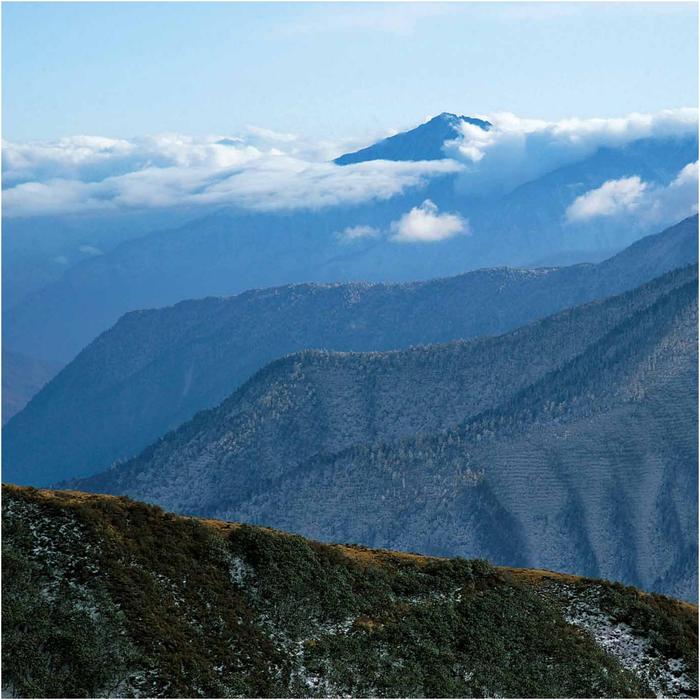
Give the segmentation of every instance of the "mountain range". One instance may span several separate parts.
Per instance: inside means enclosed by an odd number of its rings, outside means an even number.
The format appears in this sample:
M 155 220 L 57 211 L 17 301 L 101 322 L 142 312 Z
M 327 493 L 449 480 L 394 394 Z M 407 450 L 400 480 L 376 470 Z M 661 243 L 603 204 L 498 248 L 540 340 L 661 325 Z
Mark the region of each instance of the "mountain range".
M 68 486 L 82 490 L 128 495 L 186 513 L 266 524 L 329 541 L 353 541 L 375 546 L 489 558 L 497 562 L 559 569 L 612 578 L 690 599 L 697 596 L 697 433 L 697 265 L 671 272 L 622 295 L 568 310 L 501 336 L 390 353 L 349 354 L 306 352 L 271 363 L 217 408 L 201 413 L 132 460 Z
M 42 485 L 93 473 L 131 456 L 169 430 L 192 417 L 199 410 L 215 406 L 265 364 L 288 353 L 313 348 L 349 351 L 387 350 L 502 333 L 562 309 L 628 290 L 669 270 L 697 261 L 697 216 L 658 234 L 649 236 L 602 263 L 561 268 L 480 270 L 452 278 L 398 285 L 376 284 L 296 285 L 248 292 L 234 297 L 188 301 L 163 309 L 130 313 L 92 343 L 34 397 L 4 428 L 3 458 L 5 478 L 13 482 Z
M 343 545 L 327 545 L 265 528 L 179 517 L 130 500 L 74 493 L 3 487 L 3 694 L 19 697 L 666 697 L 697 696 L 697 607 L 609 582 L 540 571 L 495 567 L 485 561 L 436 558 Z
M 570 221 L 565 214 L 576 198 L 613 180 L 638 176 L 648 192 L 668 187 L 684 167 L 697 160 L 698 141 L 693 133 L 640 138 L 621 144 L 604 144 L 561 165 L 555 162 L 522 181 L 509 180 L 509 167 L 480 177 L 479 164 L 467 164 L 460 171 L 418 180 L 387 199 L 378 197 L 356 203 L 311 207 L 303 203 L 277 211 L 255 211 L 232 206 L 204 206 L 198 211 L 175 207 L 173 211 L 100 215 L 8 220 L 4 229 L 6 260 L 4 343 L 8 350 L 63 365 L 126 312 L 209 295 L 231 295 L 250 289 L 305 282 L 400 282 L 455 275 L 486 266 L 526 266 L 541 258 L 583 261 L 600 258 L 601 251 L 616 251 L 661 227 L 657 220 L 626 216 L 599 217 L 589 221 Z M 458 134 L 456 124 L 464 122 L 489 134 L 488 123 L 472 118 L 447 114 L 353 154 L 342 155 L 333 166 L 341 172 L 378 163 L 406 163 L 417 157 L 434 159 L 448 156 L 444 146 Z M 459 235 L 431 242 L 397 240 L 393 232 L 402 218 L 429 201 L 440 214 L 453 214 L 465 222 Z
M 4 697 L 697 697 L 698 501 L 698 250 L 696 113 L 688 109 L 616 120 L 526 121 L 504 113 L 482 118 L 445 113 L 353 152 L 251 127 L 251 137 L 76 138 L 13 146 L 8 218 L 3 221 L 3 482 L 2 496 Z

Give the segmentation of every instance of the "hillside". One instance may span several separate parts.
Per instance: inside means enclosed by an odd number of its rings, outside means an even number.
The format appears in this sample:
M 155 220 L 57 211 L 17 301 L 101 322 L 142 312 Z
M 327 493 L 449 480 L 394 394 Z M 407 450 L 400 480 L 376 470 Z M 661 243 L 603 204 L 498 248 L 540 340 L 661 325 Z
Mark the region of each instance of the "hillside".
M 352 354 L 302 353 L 271 364 L 217 408 L 202 413 L 130 461 L 100 475 L 70 484 L 82 490 L 128 495 L 186 513 L 263 523 L 330 541 L 345 540 L 376 546 L 489 558 L 501 563 L 568 569 L 607 577 L 692 599 L 698 594 L 694 568 L 697 478 L 697 268 L 689 266 L 623 295 L 573 309 L 499 337 L 391 353 Z
M 2 356 L 3 369 L 2 376 L 2 423 L 6 423 L 10 418 L 24 408 L 28 401 L 58 372 L 59 367 L 34 358 L 10 352 L 5 350 Z
M 498 337 L 456 342 L 385 353 L 331 353 L 323 351 L 304 351 L 271 363 L 215 409 L 203 412 L 125 464 L 70 485 L 82 490 L 127 495 L 179 512 L 209 516 L 235 513 L 236 507 L 249 497 L 297 468 L 313 455 L 337 452 L 357 444 L 405 438 L 446 429 L 503 403 L 516 393 L 571 360 L 639 310 L 648 307 L 667 292 L 696 279 L 696 269 L 689 267 L 666 275 L 629 293 L 565 311 Z
M 494 410 L 488 410 L 454 430 L 395 443 L 359 446 L 334 455 L 320 455 L 235 508 L 235 517 L 248 522 L 262 522 L 327 540 L 348 540 L 376 546 L 483 557 L 499 563 L 570 570 L 587 575 L 618 579 L 630 584 L 692 600 L 697 599 L 697 443 L 697 281 L 693 281 L 631 317 L 563 367 L 531 385 Z
M 18 697 L 235 697 L 369 697 L 691 697 L 697 695 L 697 608 L 660 596 L 650 596 L 616 584 L 539 571 L 495 568 L 482 560 L 443 559 L 339 545 L 326 545 L 264 528 L 184 518 L 125 499 L 4 486 L 3 491 L 3 691 Z
M 89 475 L 109 466 L 114 460 L 129 458 L 168 430 L 191 418 L 197 411 L 216 405 L 268 362 L 289 353 L 312 347 L 346 351 L 388 350 L 502 333 L 562 309 L 628 290 L 668 270 L 697 260 L 697 220 L 696 216 L 661 233 L 644 239 L 603 263 L 565 268 L 481 270 L 452 278 L 399 285 L 373 284 L 299 285 L 247 292 L 237 296 L 184 302 L 168 308 L 130 313 L 86 348 L 5 427 L 3 446 L 5 476 L 15 482 L 45 485 L 67 478 Z

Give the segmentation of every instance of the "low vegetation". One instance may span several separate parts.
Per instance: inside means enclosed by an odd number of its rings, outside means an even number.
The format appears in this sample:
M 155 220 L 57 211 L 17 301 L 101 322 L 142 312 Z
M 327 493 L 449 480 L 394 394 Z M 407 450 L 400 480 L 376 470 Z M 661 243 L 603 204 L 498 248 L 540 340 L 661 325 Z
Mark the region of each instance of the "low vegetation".
M 497 568 L 484 561 L 430 557 L 315 542 L 265 528 L 180 517 L 130 499 L 5 486 L 3 492 L 3 681 L 5 692 L 18 697 L 233 697 L 397 696 L 412 697 L 636 697 L 697 695 L 697 608 L 660 596 L 649 596 L 615 584 L 541 572 Z M 624 629 L 624 650 L 610 630 Z

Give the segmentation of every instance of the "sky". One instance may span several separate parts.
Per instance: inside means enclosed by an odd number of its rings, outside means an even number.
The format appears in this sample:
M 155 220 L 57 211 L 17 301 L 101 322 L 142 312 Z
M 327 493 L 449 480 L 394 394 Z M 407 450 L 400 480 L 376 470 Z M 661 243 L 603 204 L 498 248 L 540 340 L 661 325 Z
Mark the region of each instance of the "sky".
M 559 120 L 571 117 L 614 117 L 697 105 L 697 5 L 693 3 L 387 3 L 6 3 L 2 5 L 3 139 L 18 142 L 84 134 L 124 138 L 149 134 L 237 134 L 251 127 L 301 135 L 316 140 L 361 139 L 412 126 L 443 110 L 477 116 L 509 111 L 524 117 Z

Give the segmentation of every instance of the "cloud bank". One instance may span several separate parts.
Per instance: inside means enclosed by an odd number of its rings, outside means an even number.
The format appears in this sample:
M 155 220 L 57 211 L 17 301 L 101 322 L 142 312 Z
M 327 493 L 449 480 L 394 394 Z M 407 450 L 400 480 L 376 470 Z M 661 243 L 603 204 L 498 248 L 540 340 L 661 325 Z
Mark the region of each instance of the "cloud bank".
M 3 144 L 3 206 L 5 216 L 25 216 L 136 208 L 207 204 L 229 204 L 260 211 L 327 207 L 393 197 L 409 188 L 421 186 L 434 177 L 456 172 L 462 167 L 454 161 L 406 162 L 377 161 L 341 167 L 330 162 L 313 160 L 300 150 L 286 152 L 276 147 L 253 145 L 239 138 L 215 137 L 197 138 L 171 135 L 129 141 L 88 137 L 81 137 L 40 144 Z M 263 134 L 277 145 L 296 142 L 289 135 L 265 134 L 256 132 L 258 140 Z
M 668 186 L 662 186 L 644 182 L 639 176 L 635 176 L 607 181 L 601 186 L 591 190 L 576 198 L 566 211 L 566 219 L 573 223 L 586 222 L 594 219 L 633 215 L 636 219 L 645 224 L 668 224 L 698 212 L 698 161 L 685 166 Z
M 698 133 L 698 111 L 695 107 L 662 111 L 656 114 L 631 114 L 623 118 L 576 118 L 554 121 L 521 118 L 509 113 L 489 115 L 474 115 L 492 122 L 493 128 L 487 131 L 463 122 L 458 137 L 446 143 L 444 149 L 447 156 L 463 163 L 465 168 L 460 180 L 462 190 L 467 193 L 484 194 L 499 191 L 505 192 L 556 169 L 586 158 L 602 147 L 619 147 L 643 138 L 671 138 L 692 136 Z
M 251 126 L 240 136 L 214 135 L 199 137 L 171 134 L 124 139 L 78 136 L 51 141 L 25 143 L 3 142 L 3 214 L 14 217 L 141 208 L 225 204 L 259 211 L 313 209 L 390 198 L 447 174 L 459 174 L 458 186 L 464 194 L 497 195 L 562 166 L 586 157 L 602 146 L 621 146 L 639 138 L 688 136 L 696 133 L 698 117 L 696 109 L 679 109 L 648 115 L 635 114 L 619 119 L 573 119 L 551 122 L 519 118 L 511 114 L 481 115 L 494 125 L 488 132 L 464 123 L 458 136 L 444 145 L 445 159 L 439 161 L 409 162 L 376 161 L 336 167 L 330 160 L 351 147 L 325 141 L 311 142 L 292 134 Z M 420 207 L 404 226 L 430 220 L 431 212 Z M 626 196 L 619 188 L 634 188 L 634 183 L 622 183 L 615 191 L 595 195 L 600 199 Z
M 436 205 L 431 200 L 427 199 L 419 206 L 415 207 L 391 224 L 391 229 L 393 233 L 392 240 L 398 242 L 436 242 L 469 232 L 467 221 L 457 214 L 449 213 L 440 214 Z

